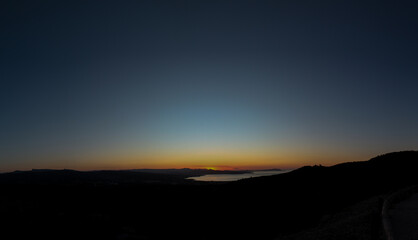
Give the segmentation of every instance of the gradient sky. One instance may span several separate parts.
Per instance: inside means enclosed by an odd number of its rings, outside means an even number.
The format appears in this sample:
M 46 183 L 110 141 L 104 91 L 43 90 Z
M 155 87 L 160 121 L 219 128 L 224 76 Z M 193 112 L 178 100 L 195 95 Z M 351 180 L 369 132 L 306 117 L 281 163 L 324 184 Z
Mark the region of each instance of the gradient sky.
M 329 165 L 346 161 L 364 160 L 386 152 L 418 149 L 418 1 L 242 1 L 193 1 L 21 1 L 11 0 L 0 2 L 0 111 L 0 171 L 40 168 L 102 169 L 206 167 L 231 168 L 288 168 L 316 164 Z

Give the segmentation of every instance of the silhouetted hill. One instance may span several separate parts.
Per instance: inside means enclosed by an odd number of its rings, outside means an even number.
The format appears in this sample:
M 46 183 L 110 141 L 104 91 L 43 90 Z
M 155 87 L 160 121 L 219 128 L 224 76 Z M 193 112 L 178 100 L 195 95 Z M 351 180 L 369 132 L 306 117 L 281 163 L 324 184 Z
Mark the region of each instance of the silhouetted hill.
M 186 181 L 183 176 L 172 174 L 150 173 L 145 172 L 117 171 L 93 171 L 85 172 L 70 170 L 33 170 L 31 171 L 23 171 L 0 174 L 0 184 L 31 184 L 54 185 L 79 185 L 83 184 L 104 185 L 108 184 L 112 185 L 123 184 L 133 184 L 156 183 L 163 183 L 167 184 L 176 183 L 185 183 Z
M 406 186 L 418 184 L 418 152 L 410 151 L 382 155 L 368 161 L 344 163 L 329 167 L 315 166 L 307 166 L 285 174 L 247 179 L 234 182 L 213 184 L 183 180 L 185 175 L 179 174 L 121 171 L 80 172 L 67 170 L 59 171 L 36 171 L 0 174 L 0 185 L 3 196 L 0 200 L 0 209 L 2 233 L 8 239 L 24 239 L 40 237 L 44 239 L 226 239 L 274 239 L 281 236 L 299 236 L 293 239 L 316 239 L 306 237 L 328 219 L 342 219 L 352 213 L 356 215 L 361 223 L 361 232 L 352 233 L 348 232 L 335 239 L 376 239 L 379 219 L 380 198 L 391 192 Z M 177 184 L 167 184 L 174 179 Z M 149 180 L 159 180 L 158 185 Z M 338 233 L 338 228 L 334 228 L 334 233 Z M 366 212 L 358 209 L 371 209 Z M 307 234 L 294 235 L 302 232 Z M 65 184 L 69 182 L 78 184 Z
M 371 159 L 369 161 L 349 162 L 336 165 L 330 167 L 316 166 L 306 166 L 285 174 L 240 180 L 234 184 L 259 185 L 281 185 L 285 182 L 293 182 L 289 186 L 294 187 L 294 183 L 298 186 L 311 185 L 316 185 L 325 188 L 329 186 L 337 184 L 340 188 L 347 187 L 350 189 L 356 186 L 357 190 L 372 187 L 376 192 L 377 189 L 386 190 L 396 189 L 402 186 L 416 183 L 418 175 L 415 174 L 418 167 L 418 151 L 404 151 L 385 154 Z
M 250 196 L 263 196 L 263 200 L 256 197 L 250 201 L 260 206 L 258 210 L 278 216 L 288 216 L 283 218 L 278 218 L 271 227 L 276 226 L 275 230 L 284 233 L 294 232 L 305 227 L 313 227 L 324 216 L 341 210 L 351 205 L 375 196 L 384 195 L 404 187 L 418 184 L 418 151 L 405 151 L 381 155 L 368 161 L 344 163 L 329 167 L 317 166 L 306 166 L 285 174 L 240 180 L 231 184 L 231 188 Z M 261 225 L 268 225 L 272 223 L 262 221 Z M 285 207 L 277 206 L 277 204 L 287 206 Z
M 34 169 L 31 171 L 18 171 L 0 174 L 0 184 L 23 184 L 64 185 L 79 185 L 83 184 L 104 185 L 108 184 L 112 185 L 125 184 L 185 184 L 193 181 L 185 178 L 199 176 L 207 174 L 236 174 L 250 172 L 248 171 L 225 171 L 206 169 L 191 169 L 185 168 L 183 169 L 144 169 L 113 171 L 86 171 L 64 170 Z

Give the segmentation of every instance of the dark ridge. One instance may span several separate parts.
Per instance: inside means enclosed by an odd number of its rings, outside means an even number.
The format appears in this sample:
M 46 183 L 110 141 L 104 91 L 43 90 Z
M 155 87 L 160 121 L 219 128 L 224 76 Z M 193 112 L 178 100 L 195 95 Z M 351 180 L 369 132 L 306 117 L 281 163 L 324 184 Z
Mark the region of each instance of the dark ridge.
M 39 169 L 34 169 L 30 171 L 18 171 L 0 174 L 0 184 L 41 184 L 48 185 L 52 184 L 56 185 L 62 184 L 69 185 L 92 184 L 108 184 L 112 185 L 123 184 L 148 184 L 152 183 L 167 184 L 176 184 L 193 182 L 185 178 L 199 176 L 209 174 L 236 174 L 247 173 L 251 171 L 231 171 L 204 169 L 191 169 L 185 168 L 183 169 L 149 169 L 119 170 L 78 171 L 65 169 L 63 170 Z
M 344 163 L 329 167 L 319 166 L 306 166 L 285 174 L 248 179 L 244 179 L 230 184 L 230 188 L 238 192 L 243 192 L 250 196 L 262 196 L 262 199 L 255 197 L 251 201 L 260 205 L 259 210 L 268 212 L 274 216 L 287 216 L 274 221 L 277 230 L 281 228 L 279 232 L 286 233 L 296 232 L 304 228 L 315 226 L 323 216 L 340 211 L 346 207 L 375 196 L 382 196 L 405 187 L 418 184 L 418 151 L 404 151 L 381 155 L 366 161 Z M 283 208 L 277 205 L 283 205 L 288 206 Z
M 184 183 L 189 182 L 181 175 L 170 174 L 124 171 L 92 171 L 86 172 L 71 170 L 33 170 L 31 171 L 24 171 L 0 174 L 0 184 L 8 184 L 55 185 L 107 185 L 130 184 L 159 183 L 171 184 L 174 183 Z
M 0 207 L 2 234 L 7 239 L 32 239 L 38 237 L 45 239 L 216 239 L 274 239 L 287 236 L 298 236 L 293 239 L 315 239 L 309 233 L 321 228 L 320 223 L 334 222 L 328 219 L 340 219 L 343 226 L 345 217 L 355 213 L 361 221 L 363 229 L 368 235 L 346 232 L 336 239 L 378 239 L 379 213 L 379 199 L 392 192 L 405 187 L 418 184 L 418 152 L 408 151 L 382 155 L 368 161 L 344 163 L 329 167 L 319 166 L 306 166 L 285 174 L 245 179 L 236 182 L 216 184 L 206 183 L 198 183 L 184 180 L 185 175 L 177 174 L 123 171 L 109 171 L 81 172 L 68 170 L 50 171 L 35 171 L 0 174 L 0 185 L 3 196 L 0 200 Z M 371 209 L 367 213 L 360 209 Z

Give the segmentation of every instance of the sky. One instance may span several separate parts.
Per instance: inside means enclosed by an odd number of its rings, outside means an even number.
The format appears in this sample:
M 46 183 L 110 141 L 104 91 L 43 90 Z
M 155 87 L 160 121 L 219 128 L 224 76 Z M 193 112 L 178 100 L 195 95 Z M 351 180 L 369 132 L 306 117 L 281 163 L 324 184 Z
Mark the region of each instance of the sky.
M 41 168 L 90 170 L 96 169 L 173 168 L 261 169 L 266 168 L 292 168 L 315 164 L 330 165 L 347 161 L 361 161 L 387 152 L 418 149 L 418 14 L 418 1 L 301 1 L 297 0 L 269 1 L 190 0 L 152 1 L 21 1 L 9 0 L 0 2 L 0 172 Z

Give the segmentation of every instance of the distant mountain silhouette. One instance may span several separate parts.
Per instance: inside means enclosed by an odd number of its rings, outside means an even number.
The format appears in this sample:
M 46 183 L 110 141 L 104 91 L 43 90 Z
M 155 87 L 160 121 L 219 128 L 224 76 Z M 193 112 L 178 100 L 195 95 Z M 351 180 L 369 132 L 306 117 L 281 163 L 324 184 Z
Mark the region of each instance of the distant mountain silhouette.
M 143 172 L 139 173 L 128 171 L 93 171 L 85 172 L 70 170 L 34 170 L 30 171 L 24 171 L 0 174 L 0 184 L 8 183 L 21 184 L 32 184 L 55 185 L 62 185 L 99 184 L 105 185 L 108 184 L 127 184 L 131 183 L 134 184 L 158 182 L 165 183 L 182 183 L 186 182 L 182 176 L 166 174 L 149 173 Z
M 2 235 L 7 239 L 32 239 L 38 237 L 45 239 L 226 239 L 273 239 L 303 232 L 309 237 L 309 229 L 315 229 L 326 219 L 333 219 L 332 216 L 351 216 L 349 212 L 362 212 L 362 232 L 341 234 L 337 239 L 376 239 L 377 226 L 380 225 L 378 212 L 381 201 L 369 200 L 382 198 L 394 191 L 404 187 L 418 184 L 418 152 L 406 151 L 381 155 L 368 161 L 344 163 L 329 167 L 317 166 L 307 166 L 284 174 L 246 179 L 228 183 L 208 183 L 185 180 L 186 174 L 175 174 L 170 169 L 164 173 L 148 170 L 139 172 L 131 171 L 109 171 L 81 172 L 69 170 L 52 171 L 48 170 L 41 170 L 0 174 L 0 186 L 3 196 L 0 200 L 0 208 Z M 368 207 L 355 208 L 359 204 Z M 368 208 L 374 211 L 365 212 Z
M 113 185 L 118 184 L 148 184 L 152 183 L 157 184 L 184 184 L 189 183 L 193 180 L 188 180 L 185 178 L 199 176 L 207 174 L 235 174 L 246 173 L 250 171 L 228 171 L 205 169 L 193 169 L 185 168 L 183 169 L 142 169 L 113 171 L 109 170 L 95 171 L 82 171 L 68 170 L 34 169 L 30 171 L 18 171 L 0 174 L 0 184 L 4 183 L 9 184 L 38 184 L 51 185 L 64 184 L 68 185 L 87 184 L 100 184 L 104 185 L 109 184 Z

